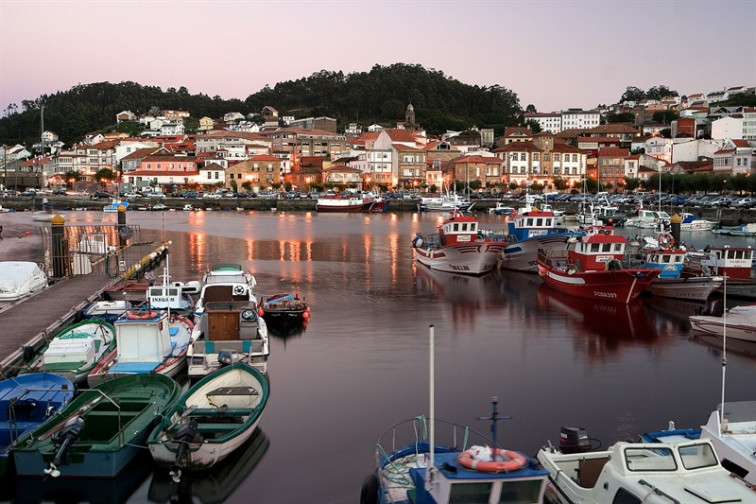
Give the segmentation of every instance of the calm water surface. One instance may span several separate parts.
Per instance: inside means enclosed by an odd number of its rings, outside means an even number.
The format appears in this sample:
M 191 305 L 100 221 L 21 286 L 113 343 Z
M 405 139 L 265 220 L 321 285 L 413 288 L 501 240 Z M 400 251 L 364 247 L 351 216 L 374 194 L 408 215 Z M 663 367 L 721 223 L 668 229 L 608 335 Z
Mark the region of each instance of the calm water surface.
M 272 338 L 269 365 L 271 395 L 254 442 L 219 470 L 173 485 L 162 470 L 150 470 L 151 458 L 116 484 L 90 485 L 97 501 L 186 502 L 324 503 L 349 504 L 358 502 L 362 481 L 373 469 L 376 438 L 392 424 L 428 411 L 428 326 L 436 326 L 436 415 L 486 431 L 487 424 L 475 418 L 490 414 L 490 397 L 498 395 L 501 413 L 514 418 L 500 424 L 499 439 L 505 447 L 533 454 L 549 440 L 557 444 L 560 425 L 581 425 L 606 446 L 615 440 L 635 438 L 643 431 L 661 429 L 674 419 L 679 427 L 701 425 L 721 398 L 721 352 L 714 345 L 692 337 L 686 317 L 699 305 L 646 299 L 629 306 L 587 302 L 550 292 L 535 275 L 499 272 L 480 278 L 432 272 L 414 264 L 409 241 L 415 232 L 433 230 L 440 216 L 432 214 L 390 214 L 368 215 L 265 212 L 128 212 L 128 223 L 141 225 L 143 239 L 171 240 L 170 268 L 173 280 L 197 280 L 209 265 L 219 262 L 239 262 L 256 276 L 259 295 L 296 291 L 312 305 L 312 319 L 304 332 Z M 732 343 L 727 358 L 727 400 L 755 400 L 756 349 Z M 70 223 L 100 223 L 100 212 L 71 212 L 64 215 Z M 724 239 L 708 232 L 682 236 L 697 247 Z M 500 217 L 480 216 L 486 227 L 502 227 Z M 28 482 L 19 482 L 16 490 L 32 494 Z M 4 215 L 5 221 L 30 217 Z

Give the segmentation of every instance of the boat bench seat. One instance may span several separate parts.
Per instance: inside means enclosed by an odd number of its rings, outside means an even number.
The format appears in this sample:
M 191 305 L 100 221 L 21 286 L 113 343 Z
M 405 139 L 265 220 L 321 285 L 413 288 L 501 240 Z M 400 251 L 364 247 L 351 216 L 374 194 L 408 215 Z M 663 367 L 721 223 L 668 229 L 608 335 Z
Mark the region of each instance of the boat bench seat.
M 237 423 L 199 423 L 197 426 L 197 431 L 200 433 L 205 433 L 222 432 L 231 431 L 238 428 L 243 424 Z
M 254 408 L 227 408 L 223 414 L 219 408 L 196 408 L 191 411 L 189 416 L 246 416 L 250 415 L 254 412 Z

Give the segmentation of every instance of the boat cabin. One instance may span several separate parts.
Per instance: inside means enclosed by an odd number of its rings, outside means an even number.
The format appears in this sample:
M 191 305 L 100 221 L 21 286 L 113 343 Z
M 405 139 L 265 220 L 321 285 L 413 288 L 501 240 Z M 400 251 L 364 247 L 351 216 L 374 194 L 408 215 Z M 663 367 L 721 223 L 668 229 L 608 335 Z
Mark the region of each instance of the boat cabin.
M 557 218 L 552 212 L 538 211 L 531 211 L 526 213 L 517 215 L 512 222 L 509 223 L 509 233 L 514 236 L 520 241 L 533 237 L 553 234 L 562 230 L 561 228 L 557 228 Z
M 457 460 L 458 453 L 435 453 L 434 476 L 430 485 L 426 484 L 426 468 L 410 468 L 410 474 L 417 492 L 415 502 L 421 503 L 482 502 L 533 504 L 543 502 L 548 472 L 534 464 L 529 464 L 525 467 L 512 472 L 492 473 L 465 469 Z
M 169 327 L 167 321 L 168 313 L 144 310 L 129 310 L 115 322 L 116 334 L 117 362 L 107 372 L 112 373 L 149 373 L 159 366 L 162 361 L 173 352 L 173 341 L 171 337 L 176 335 L 179 331 L 178 327 Z
M 577 266 L 583 271 L 601 271 L 611 269 L 622 269 L 622 260 L 627 242 L 624 236 L 613 234 L 611 230 L 606 228 L 600 228 L 593 234 L 589 234 L 580 238 L 568 252 L 568 261 Z
M 741 279 L 752 279 L 753 251 L 752 247 L 735 247 L 725 246 L 723 247 L 708 247 L 701 253 L 692 253 L 688 255 L 688 269 L 693 272 L 709 275 L 726 276 L 730 278 Z
M 454 212 L 440 227 L 440 241 L 442 246 L 447 246 L 462 243 L 467 243 L 475 241 L 478 237 L 478 220 L 473 216 L 465 215 L 460 212 Z
M 642 268 L 652 268 L 662 270 L 658 278 L 680 278 L 686 255 L 686 251 L 680 248 L 666 249 L 661 248 L 649 251 L 646 256 L 646 261 Z

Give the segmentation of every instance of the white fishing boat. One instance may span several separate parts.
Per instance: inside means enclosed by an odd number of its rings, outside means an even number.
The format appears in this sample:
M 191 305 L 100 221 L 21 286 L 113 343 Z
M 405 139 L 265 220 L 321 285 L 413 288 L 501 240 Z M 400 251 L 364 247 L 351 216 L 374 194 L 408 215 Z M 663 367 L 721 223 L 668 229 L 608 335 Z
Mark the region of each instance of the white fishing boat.
M 115 321 L 116 339 L 116 347 L 97 364 L 88 374 L 87 381 L 90 387 L 119 376 L 134 374 L 163 374 L 172 378 L 186 368 L 186 357 L 193 327 L 191 320 L 179 315 L 147 309 L 133 309 L 128 311 Z
M 705 231 L 712 230 L 717 223 L 700 217 L 694 214 L 687 212 L 683 212 L 678 215 L 683 219 L 680 225 L 681 231 Z

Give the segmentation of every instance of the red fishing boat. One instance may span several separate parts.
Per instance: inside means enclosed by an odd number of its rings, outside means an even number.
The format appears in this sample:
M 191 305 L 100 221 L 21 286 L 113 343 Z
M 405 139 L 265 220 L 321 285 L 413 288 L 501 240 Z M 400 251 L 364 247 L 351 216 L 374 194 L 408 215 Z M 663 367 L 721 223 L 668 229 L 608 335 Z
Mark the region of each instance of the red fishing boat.
M 624 236 L 613 234 L 612 228 L 601 228 L 577 240 L 568 250 L 540 251 L 537 260 L 539 274 L 546 285 L 558 291 L 577 297 L 622 303 L 628 303 L 637 298 L 641 293 L 659 274 L 661 270 L 650 268 L 627 268 L 621 263 L 627 240 Z

